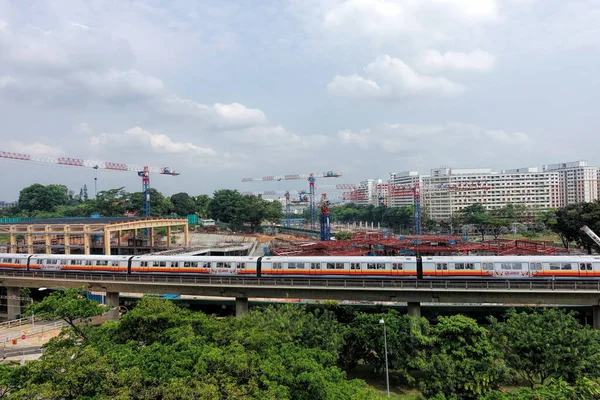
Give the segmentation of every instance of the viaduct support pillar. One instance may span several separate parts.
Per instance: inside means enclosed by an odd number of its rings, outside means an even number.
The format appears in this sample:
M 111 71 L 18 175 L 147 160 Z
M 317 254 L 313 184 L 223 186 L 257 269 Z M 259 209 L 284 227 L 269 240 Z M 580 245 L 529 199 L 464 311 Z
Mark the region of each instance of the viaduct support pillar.
M 108 316 L 108 320 L 114 321 L 118 321 L 119 319 L 119 293 L 117 292 L 106 292 L 106 300 L 107 306 L 114 309 L 108 311 L 107 316 Z
M 170 248 L 171 244 L 171 226 L 168 226 L 166 227 L 167 231 L 167 240 L 166 247 L 169 248 Z
M 422 317 L 421 316 L 421 309 L 420 302 L 408 302 L 407 305 L 408 311 L 408 315 L 418 318 Z
M 21 314 L 20 293 L 20 287 L 7 287 L 7 316 L 9 321 L 14 320 Z
M 593 308 L 592 315 L 593 321 L 593 325 L 594 329 L 600 330 L 600 305 L 594 305 Z
M 248 298 L 246 297 L 236 297 L 236 311 L 235 316 L 237 317 L 241 317 L 247 314 L 248 314 Z

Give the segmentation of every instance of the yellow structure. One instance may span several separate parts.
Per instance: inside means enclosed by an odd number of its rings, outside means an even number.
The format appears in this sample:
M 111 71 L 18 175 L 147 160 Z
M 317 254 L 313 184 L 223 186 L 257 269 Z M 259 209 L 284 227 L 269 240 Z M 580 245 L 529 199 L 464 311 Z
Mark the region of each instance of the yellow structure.
M 44 246 L 46 254 L 50 254 L 54 242 L 62 241 L 65 254 L 71 254 L 71 247 L 83 247 L 83 253 L 89 255 L 92 248 L 92 236 L 102 236 L 102 246 L 106 255 L 111 255 L 111 246 L 115 241 L 117 246 L 121 247 L 121 240 L 123 232 L 132 231 L 134 240 L 138 238 L 138 231 L 148 229 L 150 233 L 149 241 L 152 248 L 155 244 L 154 229 L 166 227 L 167 233 L 166 247 L 171 247 L 171 228 L 176 227 L 182 227 L 184 235 L 184 247 L 189 244 L 188 220 L 184 218 L 145 218 L 141 219 L 129 218 L 112 218 L 83 218 L 61 219 L 49 219 L 6 225 L 0 225 L 0 234 L 10 234 L 9 253 L 16 253 L 19 247 L 26 247 L 26 253 L 34 253 L 34 243 L 38 246 Z M 17 238 L 21 234 L 24 238 L 24 244 L 17 245 Z M 80 243 L 82 239 L 82 246 L 73 244 L 76 238 Z M 111 236 L 118 233 L 116 240 Z

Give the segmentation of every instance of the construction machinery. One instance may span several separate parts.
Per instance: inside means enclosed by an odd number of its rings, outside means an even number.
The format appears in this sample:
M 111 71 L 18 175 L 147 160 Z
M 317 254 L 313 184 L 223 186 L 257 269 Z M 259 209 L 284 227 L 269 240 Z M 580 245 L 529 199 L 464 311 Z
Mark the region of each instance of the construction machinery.
M 600 237 L 593 232 L 587 225 L 585 225 L 579 229 L 581 230 L 587 234 L 600 248 Z
M 265 176 L 261 178 L 243 178 L 241 182 L 268 181 L 297 180 L 298 179 L 307 179 L 309 183 L 310 221 L 311 230 L 316 230 L 315 212 L 316 208 L 315 203 L 315 183 L 317 178 L 338 178 L 342 176 L 341 173 L 330 171 L 322 173 L 298 174 L 294 174 L 279 176 Z
M 327 241 L 331 240 L 330 227 L 330 212 L 329 208 L 330 204 L 325 193 L 323 193 L 320 205 L 320 239 L 323 241 Z
M 32 155 L 23 153 L 19 153 L 0 151 L 0 158 L 41 163 L 69 166 L 91 168 L 96 170 L 101 169 L 120 171 L 125 171 L 136 172 L 142 179 L 142 192 L 144 193 L 143 214 L 146 218 L 150 216 L 150 173 L 155 173 L 163 175 L 177 176 L 181 173 L 172 170 L 168 167 L 151 167 L 112 162 L 63 157 L 49 157 Z

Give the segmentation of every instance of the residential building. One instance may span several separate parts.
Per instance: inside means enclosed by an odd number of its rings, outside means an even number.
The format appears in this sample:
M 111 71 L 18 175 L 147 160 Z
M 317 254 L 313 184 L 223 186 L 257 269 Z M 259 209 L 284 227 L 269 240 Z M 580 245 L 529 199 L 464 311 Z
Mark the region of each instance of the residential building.
M 466 207 L 479 202 L 488 210 L 500 209 L 508 204 L 520 204 L 532 209 L 537 210 L 559 207 L 561 203 L 559 177 L 559 172 L 539 172 L 536 167 L 530 167 L 494 172 L 490 168 L 473 169 L 463 169 L 441 168 L 431 170 L 431 175 L 423 178 L 423 183 L 421 193 L 421 208 L 427 210 L 429 217 L 435 220 L 449 220 L 458 212 Z
M 388 202 L 390 207 L 398 207 L 411 206 L 415 204 L 415 188 L 418 186 L 422 186 L 422 180 L 424 176 L 419 174 L 417 171 L 405 171 L 398 173 L 391 173 L 388 182 L 389 186 L 388 191 Z
M 597 167 L 589 167 L 587 161 L 581 160 L 580 161 L 552 164 L 543 166 L 544 171 L 551 171 L 559 173 L 560 179 L 560 192 L 561 202 L 560 206 L 581 202 L 591 202 L 599 199 L 599 183 L 600 175 Z

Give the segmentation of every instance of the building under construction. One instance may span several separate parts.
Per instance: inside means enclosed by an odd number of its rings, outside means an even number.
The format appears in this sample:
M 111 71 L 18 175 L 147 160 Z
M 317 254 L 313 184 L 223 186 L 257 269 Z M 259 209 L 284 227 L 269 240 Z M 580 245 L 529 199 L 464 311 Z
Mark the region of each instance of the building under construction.
M 10 235 L 10 241 L 6 248 L 6 252 L 11 253 L 79 254 L 95 254 L 116 255 L 141 254 L 173 248 L 173 242 L 182 242 L 183 246 L 187 246 L 189 242 L 188 221 L 184 218 L 145 218 L 123 217 L 102 217 L 100 218 L 71 218 L 41 219 L 4 225 L 0 225 L 0 234 Z

